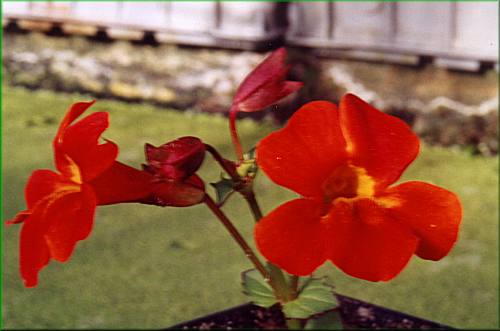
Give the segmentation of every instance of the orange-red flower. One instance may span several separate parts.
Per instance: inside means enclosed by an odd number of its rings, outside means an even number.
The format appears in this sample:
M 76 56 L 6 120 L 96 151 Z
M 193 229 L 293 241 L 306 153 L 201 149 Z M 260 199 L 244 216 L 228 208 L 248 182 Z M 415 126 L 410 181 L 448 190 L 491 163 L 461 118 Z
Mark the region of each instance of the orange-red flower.
M 255 236 L 257 247 L 268 260 L 294 275 L 307 275 L 328 260 L 351 276 L 372 281 L 387 281 L 396 276 L 406 265 L 414 253 L 423 259 L 438 260 L 447 255 L 456 240 L 462 215 L 460 202 L 454 193 L 427 183 L 414 181 L 392 186 L 419 152 L 419 140 L 404 122 L 377 110 L 355 96 L 348 94 L 341 99 L 339 110 L 334 104 L 324 101 L 317 101 L 306 104 L 293 115 L 286 127 L 266 137 L 257 145 L 257 161 L 261 168 L 273 181 L 298 193 L 304 197 L 283 204 L 266 216 L 256 225 Z
M 48 263 L 50 258 L 63 262 L 69 259 L 78 241 L 87 238 L 92 229 L 95 209 L 97 204 L 105 204 L 106 200 L 125 201 L 134 200 L 150 193 L 146 178 L 141 176 L 141 172 L 115 162 L 118 152 L 118 147 L 109 141 L 99 145 L 99 137 L 108 126 L 108 114 L 104 112 L 96 112 L 77 122 L 72 123 L 95 102 L 80 102 L 72 106 L 61 123 L 53 143 L 56 172 L 44 169 L 34 171 L 28 181 L 25 191 L 27 210 L 19 213 L 9 224 L 23 222 L 20 240 L 20 271 L 26 287 L 36 286 L 38 279 L 38 272 Z M 90 183 L 111 168 L 118 168 L 124 172 L 133 172 L 133 181 L 114 181 L 104 194 L 97 195 L 94 188 Z
M 82 102 L 73 105 L 61 123 L 53 143 L 56 168 L 58 172 L 43 169 L 34 171 L 28 181 L 25 191 L 27 210 L 20 212 L 8 224 L 23 223 L 20 241 L 20 271 L 26 287 L 37 286 L 39 272 L 52 258 L 63 263 L 69 259 L 77 242 L 88 237 L 92 229 L 96 205 L 102 205 L 129 202 L 147 203 L 163 206 L 168 205 L 185 206 L 201 202 L 199 195 L 203 193 L 203 182 L 196 182 L 198 190 L 196 196 L 190 191 L 181 186 L 184 178 L 179 179 L 173 184 L 158 180 L 154 175 L 145 171 L 138 170 L 116 161 L 118 147 L 110 141 L 100 144 L 99 139 L 102 133 L 108 126 L 108 114 L 104 112 L 96 112 L 75 123 L 76 119 L 94 103 Z M 202 159 L 198 153 L 195 161 L 198 165 L 187 170 L 196 171 Z

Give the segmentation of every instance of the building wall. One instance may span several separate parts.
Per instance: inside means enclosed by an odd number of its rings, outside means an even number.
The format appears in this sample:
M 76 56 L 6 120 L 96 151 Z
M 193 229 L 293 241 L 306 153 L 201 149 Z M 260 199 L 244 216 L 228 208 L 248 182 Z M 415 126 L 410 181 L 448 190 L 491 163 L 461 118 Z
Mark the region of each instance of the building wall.
M 410 64 L 416 64 L 429 59 L 439 66 L 475 71 L 485 64 L 498 66 L 498 4 L 494 2 L 331 2 L 284 3 L 264 2 L 60 2 L 39 2 L 3 2 L 4 23 L 15 21 L 21 24 L 27 21 L 51 22 L 69 33 L 89 33 L 104 32 L 112 38 L 139 39 L 146 33 L 153 36 L 158 42 L 246 49 L 271 49 L 284 42 L 288 45 L 309 48 L 325 56 L 369 59 Z M 75 29 L 75 26 L 93 27 L 93 30 Z

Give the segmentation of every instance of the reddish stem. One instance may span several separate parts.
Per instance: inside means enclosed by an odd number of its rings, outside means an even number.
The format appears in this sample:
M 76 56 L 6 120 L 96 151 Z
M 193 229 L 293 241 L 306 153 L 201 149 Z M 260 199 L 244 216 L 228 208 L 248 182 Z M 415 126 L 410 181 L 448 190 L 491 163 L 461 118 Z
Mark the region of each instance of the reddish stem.
M 239 162 L 239 163 L 243 162 L 243 151 L 239 137 L 237 133 L 236 124 L 236 120 L 238 111 L 238 107 L 234 105 L 230 108 L 229 115 L 229 120 L 231 137 L 233 145 L 235 149 L 236 155 Z
M 217 205 L 210 196 L 206 195 L 205 196 L 204 202 L 214 214 L 217 217 L 242 249 L 247 257 L 261 274 L 267 283 L 268 282 L 274 289 L 274 285 L 271 281 L 271 277 L 269 273 L 245 240 L 227 217 Z
M 208 144 L 205 144 L 205 148 L 213 157 L 220 165 L 232 179 L 234 183 L 238 183 L 241 182 L 241 179 L 237 172 L 235 167 L 232 162 L 225 160 L 216 149 L 212 146 Z

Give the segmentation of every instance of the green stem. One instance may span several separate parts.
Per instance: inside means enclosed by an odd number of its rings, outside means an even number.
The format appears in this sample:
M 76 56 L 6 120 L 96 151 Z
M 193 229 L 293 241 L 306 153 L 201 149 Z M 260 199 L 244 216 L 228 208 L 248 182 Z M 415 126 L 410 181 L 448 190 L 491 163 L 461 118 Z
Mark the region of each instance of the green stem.
M 289 280 L 289 288 L 288 286 L 289 292 L 289 296 L 290 300 L 294 300 L 298 295 L 298 283 L 299 277 L 295 275 L 290 275 Z M 303 329 L 303 321 L 299 319 L 298 319 L 290 318 L 292 319 L 287 319 L 286 322 L 288 329 L 293 330 L 299 330 Z
M 301 330 L 303 329 L 302 325 L 302 321 L 299 319 L 292 318 L 290 319 L 286 319 L 286 324 L 288 329 L 291 330 Z
M 278 292 L 282 302 L 286 302 L 291 300 L 288 285 L 285 276 L 283 272 L 280 268 L 268 261 L 266 264 L 273 283 L 275 284 L 277 292 Z
M 289 282 L 289 287 L 291 292 L 291 296 L 294 300 L 298 295 L 298 285 L 299 277 L 295 275 L 290 275 Z

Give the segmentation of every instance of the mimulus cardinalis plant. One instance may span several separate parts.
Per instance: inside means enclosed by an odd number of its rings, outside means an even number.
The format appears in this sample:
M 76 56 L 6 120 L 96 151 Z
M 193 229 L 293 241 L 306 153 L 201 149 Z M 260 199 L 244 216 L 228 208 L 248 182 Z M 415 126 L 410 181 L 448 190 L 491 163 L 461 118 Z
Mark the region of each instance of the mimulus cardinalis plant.
M 69 259 L 77 242 L 88 237 L 93 227 L 95 210 L 98 205 L 125 203 L 140 203 L 160 206 L 183 207 L 204 203 L 236 241 L 255 268 L 242 274 L 244 289 L 254 303 L 264 307 L 277 305 L 282 309 L 290 329 L 315 328 L 321 315 L 330 314 L 337 323 L 321 327 L 339 328 L 338 303 L 330 287 L 322 280 L 310 277 L 313 271 L 328 260 L 348 275 L 368 281 L 388 281 L 400 273 L 414 254 L 424 259 L 439 260 L 448 254 L 457 239 L 462 213 L 459 199 L 451 192 L 431 184 L 413 181 L 395 185 L 402 173 L 419 153 L 419 139 L 403 121 L 379 111 L 352 94 L 343 97 L 339 107 L 327 101 L 313 101 L 301 107 L 292 117 L 284 128 L 267 136 L 258 143 L 255 157 L 253 152 L 244 154 L 236 130 L 236 116 L 239 111 L 248 112 L 259 111 L 300 89 L 303 83 L 287 81 L 286 51 L 282 48 L 274 52 L 246 77 L 236 93 L 229 114 L 231 138 L 236 152 L 236 161 L 226 159 L 212 146 L 195 137 L 182 137 L 157 147 L 145 143 L 146 162 L 140 170 L 116 161 L 119 148 L 109 140 L 100 141 L 101 135 L 108 126 L 108 113 L 96 112 L 76 121 L 94 102 L 84 102 L 73 104 L 61 123 L 53 143 L 56 172 L 49 170 L 37 170 L 32 173 L 25 188 L 27 210 L 18 213 L 8 224 L 22 223 L 20 243 L 20 273 L 26 287 L 37 286 L 39 272 L 52 259 L 63 263 Z M 239 192 L 248 203 L 256 222 L 254 234 L 257 247 L 268 262 L 263 263 L 223 211 L 222 206 L 232 192 Z M 263 217 L 252 187 L 258 166 L 276 183 L 294 191 L 302 197 L 285 203 Z M 218 196 L 214 200 L 206 191 L 204 182 L 197 174 L 207 151 L 226 173 L 218 183 L 212 183 Z

